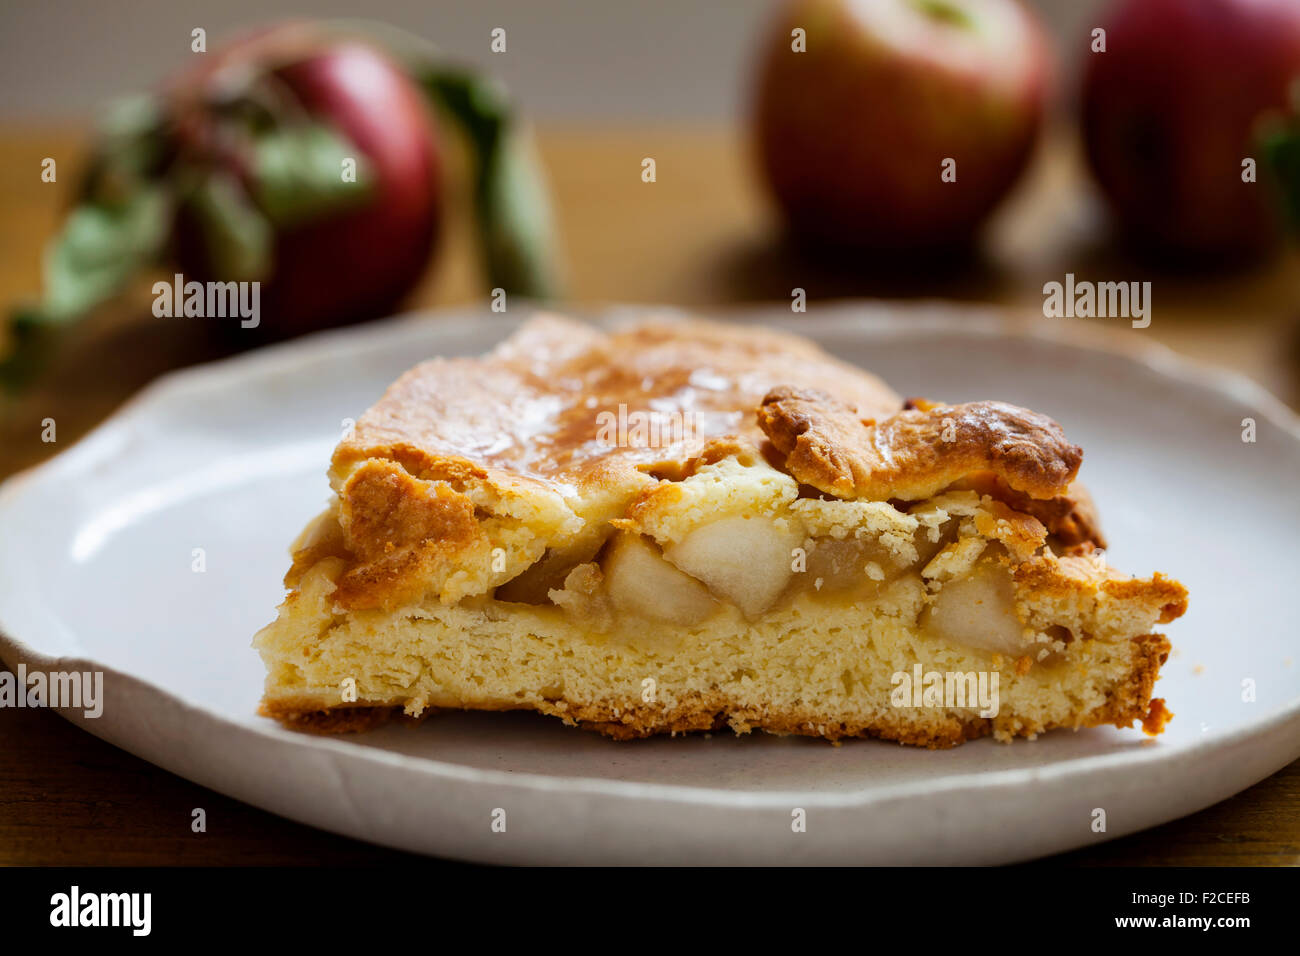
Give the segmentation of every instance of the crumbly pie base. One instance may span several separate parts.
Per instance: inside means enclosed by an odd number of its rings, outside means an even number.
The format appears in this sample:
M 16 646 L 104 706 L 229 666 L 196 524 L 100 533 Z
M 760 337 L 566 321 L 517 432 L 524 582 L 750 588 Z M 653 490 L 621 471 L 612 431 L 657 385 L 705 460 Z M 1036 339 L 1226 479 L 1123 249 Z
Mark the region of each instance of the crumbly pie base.
M 1152 689 L 1170 645 L 1154 628 L 1183 614 L 1187 592 L 1166 576 L 1132 579 L 1106 566 L 1095 508 L 1075 479 L 1083 455 L 1046 416 L 995 401 L 953 405 L 902 399 L 876 378 L 831 358 L 804 339 L 750 327 L 654 319 L 613 335 L 553 316 L 540 316 L 485 358 L 427 361 L 398 380 L 336 449 L 329 472 L 335 498 L 296 542 L 279 617 L 254 640 L 269 669 L 262 711 L 293 726 L 326 731 L 363 729 L 397 712 L 419 718 L 441 709 L 534 710 L 620 738 L 725 727 L 826 737 L 874 736 L 937 748 L 989 734 L 1005 739 L 1062 727 L 1139 724 L 1157 734 L 1170 715 Z M 995 675 L 996 708 L 961 697 L 900 694 L 900 675 Z M 611 432 L 611 420 L 653 427 Z

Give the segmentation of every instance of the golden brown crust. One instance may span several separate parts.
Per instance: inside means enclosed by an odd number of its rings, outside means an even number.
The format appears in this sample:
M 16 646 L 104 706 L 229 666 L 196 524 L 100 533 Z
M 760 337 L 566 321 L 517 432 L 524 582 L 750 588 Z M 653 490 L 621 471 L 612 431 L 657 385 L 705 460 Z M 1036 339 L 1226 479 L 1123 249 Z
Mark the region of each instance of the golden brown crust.
M 758 449 L 764 440 L 753 421 L 753 410 L 766 392 L 779 382 L 817 382 L 868 415 L 897 409 L 901 399 L 873 376 L 831 358 L 807 340 L 760 328 L 685 321 L 655 321 L 610 334 L 551 315 L 534 319 L 487 357 L 426 361 L 401 377 L 359 421 L 334 453 L 330 478 L 341 499 L 347 542 L 342 556 L 350 569 L 336 599 L 344 608 L 393 607 L 409 599 L 421 580 L 452 573 L 473 542 L 463 494 L 474 490 L 485 502 L 547 502 L 560 510 L 600 495 L 630 499 L 661 477 L 674 477 L 722 453 Z M 653 441 L 607 440 L 602 427 L 621 416 L 650 415 L 664 426 Z M 291 577 L 305 570 L 297 560 Z
M 993 500 L 986 511 L 981 511 L 975 518 L 976 528 L 980 534 L 1000 542 L 1007 550 L 1012 560 L 1018 563 L 1027 560 L 1045 543 L 1047 530 L 1037 518 L 1014 510 L 999 501 Z
M 425 482 L 415 479 L 393 462 L 371 458 L 350 474 L 341 493 L 340 522 L 347 548 L 354 560 L 338 581 L 336 600 L 345 607 L 360 609 L 419 599 L 440 566 L 482 537 L 473 502 L 444 481 Z
M 1151 700 L 1148 712 L 1142 720 L 1142 730 L 1150 736 L 1157 736 L 1162 733 L 1166 725 L 1175 715 L 1167 709 L 1166 702 L 1161 698 L 1156 698 Z
M 1162 624 L 1169 623 L 1185 614 L 1188 606 L 1188 593 L 1182 584 L 1157 572 L 1150 580 L 1132 579 L 1106 581 L 1101 590 L 1109 596 L 1121 600 L 1158 601 L 1162 607 L 1156 623 Z
M 383 725 L 393 717 L 401 713 L 401 707 L 381 706 L 340 706 L 324 709 L 306 702 L 264 700 L 258 708 L 259 715 L 275 719 L 292 729 L 325 735 L 366 732 Z
M 686 460 L 711 438 L 737 436 L 758 442 L 751 412 L 766 392 L 779 382 L 817 383 L 868 415 L 898 408 L 900 398 L 875 377 L 831 358 L 807 340 L 765 329 L 695 321 L 651 322 L 611 335 L 555 316 L 536 318 L 487 357 L 426 361 L 401 377 L 360 420 L 334 453 L 335 476 L 344 476 L 356 462 L 376 457 L 396 460 L 414 475 L 451 480 L 449 469 L 491 484 L 535 483 L 575 495 L 612 483 L 657 462 Z M 694 413 L 690 440 L 660 444 L 610 443 L 599 440 L 603 413 L 617 413 L 621 406 L 627 413 Z
M 991 472 L 978 472 L 954 483 L 951 490 L 972 490 L 1001 502 L 1016 512 L 1033 517 L 1040 521 L 1060 549 L 1073 548 L 1086 544 L 1103 549 L 1107 546 L 1101 527 L 1096 507 L 1087 489 L 1078 481 L 1073 481 L 1062 494 L 1047 499 L 1037 499 L 1013 488 L 999 476 Z
M 1082 459 L 1082 450 L 1067 441 L 1059 425 L 1043 415 L 998 401 L 906 408 L 879 422 L 817 388 L 783 386 L 768 393 L 758 411 L 758 424 L 784 458 L 786 468 L 798 481 L 841 498 L 918 500 L 933 495 L 974 472 L 990 471 L 1013 489 L 1036 499 L 1051 499 L 1063 493 L 1074 478 Z
M 1157 572 L 1149 579 L 1130 578 L 1105 565 L 1098 566 L 1087 555 L 1068 555 L 1055 560 L 1030 561 L 1014 566 L 1012 570 L 1013 580 L 1022 593 L 1031 594 L 1039 599 L 1056 598 L 1094 598 L 1099 595 L 1120 601 L 1151 607 L 1157 614 L 1156 623 L 1166 624 L 1182 616 L 1188 608 L 1188 592 L 1181 583 Z

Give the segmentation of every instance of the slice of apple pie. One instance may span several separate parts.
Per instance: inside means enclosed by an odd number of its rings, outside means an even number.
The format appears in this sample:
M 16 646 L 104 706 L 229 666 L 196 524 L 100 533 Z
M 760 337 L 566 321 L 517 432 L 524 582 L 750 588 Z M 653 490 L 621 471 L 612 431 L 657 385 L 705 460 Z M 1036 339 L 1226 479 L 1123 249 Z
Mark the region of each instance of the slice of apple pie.
M 400 378 L 333 452 L 330 505 L 296 540 L 280 613 L 254 640 L 269 670 L 261 712 L 293 725 L 320 730 L 362 729 L 396 711 L 417 717 L 439 709 L 534 710 L 620 738 L 727 727 L 837 738 L 868 735 L 939 748 L 991 733 L 1001 739 L 1106 723 L 1158 733 L 1170 714 L 1151 691 L 1171 645 L 1152 629 L 1183 614 L 1187 592 L 1170 578 L 1133 579 L 1106 567 L 1095 511 L 1075 478 L 1082 456 L 1055 422 L 1035 412 L 994 401 L 952 405 L 900 398 L 880 381 L 795 336 L 754 328 L 700 322 L 652 321 L 612 334 L 543 314 L 484 358 L 426 361 Z

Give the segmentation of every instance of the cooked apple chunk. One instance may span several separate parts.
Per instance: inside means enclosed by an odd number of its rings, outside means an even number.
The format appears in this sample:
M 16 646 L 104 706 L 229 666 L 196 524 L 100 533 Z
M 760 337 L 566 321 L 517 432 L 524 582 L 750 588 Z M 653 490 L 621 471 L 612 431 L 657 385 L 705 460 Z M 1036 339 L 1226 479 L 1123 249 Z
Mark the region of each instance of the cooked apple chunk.
M 786 587 L 793 572 L 791 555 L 803 538 L 788 522 L 767 517 L 731 516 L 696 528 L 677 543 L 665 549 L 664 556 L 678 568 L 705 583 L 712 592 L 740 608 L 747 617 L 753 618 L 763 613 Z
M 637 533 L 621 532 L 610 544 L 602 565 L 607 593 L 616 608 L 645 618 L 683 625 L 690 625 L 706 618 L 717 608 L 717 604 L 703 584 L 664 559 L 655 545 Z
M 966 646 L 1013 657 L 1025 653 L 1024 627 L 1015 614 L 1013 582 L 1007 568 L 995 559 L 987 558 L 979 561 L 969 574 L 943 584 L 930 604 L 928 626 L 931 631 L 943 639 Z

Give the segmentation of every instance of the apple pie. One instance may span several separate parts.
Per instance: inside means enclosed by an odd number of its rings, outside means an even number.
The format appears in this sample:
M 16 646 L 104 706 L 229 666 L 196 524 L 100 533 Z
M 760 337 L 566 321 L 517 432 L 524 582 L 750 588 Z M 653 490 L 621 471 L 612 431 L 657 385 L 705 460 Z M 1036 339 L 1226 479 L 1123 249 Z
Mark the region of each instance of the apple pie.
M 262 713 L 296 727 L 325 731 L 362 730 L 395 713 L 419 718 L 442 709 L 533 710 L 619 738 L 726 728 L 835 738 L 869 736 L 940 748 L 989 734 L 1004 740 L 1057 728 L 1114 725 L 1159 733 L 1171 713 L 1151 693 L 1171 644 L 1153 629 L 1185 612 L 1186 590 L 1169 577 L 1132 578 L 1107 566 L 1095 508 L 1076 477 L 1083 455 L 1055 422 L 1039 413 L 993 400 L 958 404 L 900 397 L 876 377 L 831 357 L 801 337 L 754 327 L 657 319 L 611 333 L 551 315 L 536 316 L 486 357 L 427 360 L 398 379 L 337 447 L 330 463 L 331 500 L 293 544 L 285 602 L 254 641 L 268 669 Z

